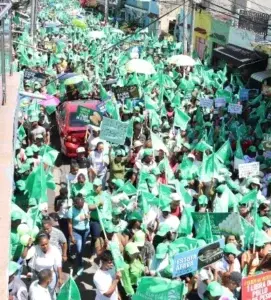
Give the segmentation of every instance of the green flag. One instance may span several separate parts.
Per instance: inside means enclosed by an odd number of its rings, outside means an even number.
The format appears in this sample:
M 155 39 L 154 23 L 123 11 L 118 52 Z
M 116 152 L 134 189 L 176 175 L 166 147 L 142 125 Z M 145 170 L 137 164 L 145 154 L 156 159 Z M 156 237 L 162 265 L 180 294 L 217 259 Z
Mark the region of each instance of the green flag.
M 158 151 L 161 150 L 165 152 L 167 154 L 169 153 L 167 148 L 165 144 L 163 142 L 161 138 L 156 134 L 152 132 L 151 133 L 151 139 L 153 147 L 153 149 Z
M 42 162 L 40 165 L 36 167 L 28 177 L 26 181 L 26 188 L 25 186 L 26 191 L 28 191 L 30 198 L 34 198 L 38 200 L 38 203 L 48 202 L 47 194 L 46 177 L 43 164 Z
M 113 119 L 120 120 L 119 112 L 119 108 L 118 110 L 116 103 L 114 103 L 110 100 L 111 101 L 106 101 L 106 111 L 111 115 Z
M 46 106 L 46 108 L 45 108 L 48 115 L 50 115 L 56 111 L 56 106 Z
M 186 130 L 188 122 L 190 121 L 190 117 L 184 112 L 177 108 L 175 109 L 174 122 L 174 126 L 182 128 L 180 129 L 182 130 Z
M 44 147 L 46 147 L 42 158 L 43 158 L 43 162 L 48 165 L 53 167 L 57 158 L 59 154 L 59 152 L 51 147 L 47 145 Z
M 79 290 L 76 284 L 76 283 L 72 277 L 71 275 L 70 277 L 64 284 L 61 288 L 57 297 L 57 300 L 81 300 L 81 298 Z
M 142 277 L 139 282 L 136 294 L 132 296 L 132 300 L 179 300 L 183 299 L 184 284 L 182 281 L 172 280 L 160 277 Z
M 229 140 L 227 140 L 216 153 L 218 158 L 221 162 L 226 163 L 231 157 L 233 153 L 232 154 L 232 150 L 231 145 Z
M 135 195 L 137 192 L 137 190 L 130 181 L 128 181 L 120 188 L 119 188 L 117 192 L 120 193 L 118 192 L 123 192 L 127 194 L 128 196 Z
M 27 136 L 24 128 L 22 124 L 17 130 L 17 137 L 20 142 L 22 142 L 26 137 Z
M 186 236 L 191 234 L 192 232 L 193 227 L 193 223 L 192 212 L 194 212 L 195 208 L 196 207 L 188 206 L 186 207 L 184 207 L 182 214 L 182 219 L 181 217 L 180 224 L 178 230 L 179 235 L 183 235 Z
M 257 191 L 258 190 L 254 189 L 253 190 L 243 196 L 242 200 L 238 203 L 242 204 L 246 204 L 250 202 L 255 201 L 257 197 Z
M 125 262 L 124 261 L 123 255 L 120 252 L 119 246 L 118 243 L 114 242 L 115 241 L 110 241 L 109 243 L 109 247 L 113 257 L 114 263 L 114 265 L 117 271 L 120 271 L 124 269 Z

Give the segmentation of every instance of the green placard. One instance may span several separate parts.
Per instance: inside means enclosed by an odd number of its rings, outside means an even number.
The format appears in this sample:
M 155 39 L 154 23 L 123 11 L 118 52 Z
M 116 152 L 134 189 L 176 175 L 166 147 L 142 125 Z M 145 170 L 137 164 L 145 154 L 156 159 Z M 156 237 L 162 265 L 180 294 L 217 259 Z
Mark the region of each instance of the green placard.
M 87 124 L 91 124 L 99 127 L 102 120 L 102 116 L 99 112 L 88 108 L 83 106 L 78 106 L 76 113 L 76 119 L 82 121 Z

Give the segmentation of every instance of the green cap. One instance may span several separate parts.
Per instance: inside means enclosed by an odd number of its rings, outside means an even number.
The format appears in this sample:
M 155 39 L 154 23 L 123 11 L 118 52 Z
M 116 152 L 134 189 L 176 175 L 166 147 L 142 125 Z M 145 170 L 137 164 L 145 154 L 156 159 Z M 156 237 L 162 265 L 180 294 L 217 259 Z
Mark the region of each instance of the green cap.
M 241 253 L 237 248 L 235 244 L 231 243 L 229 243 L 225 245 L 224 250 L 223 248 L 224 253 L 231 254 L 233 254 L 237 256 Z
M 161 206 L 161 211 L 164 212 L 171 212 L 171 208 L 170 205 L 166 205 L 162 207 Z
M 11 219 L 12 221 L 21 220 L 22 219 L 22 215 L 20 211 L 13 211 L 11 214 Z
M 143 153 L 143 158 L 146 156 L 152 156 L 153 154 L 153 150 L 151 149 L 145 149 Z
M 122 213 L 122 209 L 120 207 L 116 207 L 112 209 L 112 215 L 116 216 L 121 214 Z
M 100 178 L 95 178 L 93 182 L 93 186 L 96 186 L 97 187 L 102 185 L 102 182 Z
M 166 243 L 161 243 L 157 246 L 155 256 L 158 259 L 163 259 L 165 258 L 167 253 L 168 253 L 169 247 L 170 246 Z
M 257 152 L 257 150 L 255 146 L 250 146 L 248 149 L 248 151 L 253 152 Z
M 206 290 L 209 292 L 212 297 L 217 297 L 221 296 L 223 292 L 223 288 L 222 287 L 218 282 L 214 281 L 210 282 L 212 283 L 209 283 Z
M 201 195 L 198 199 L 198 203 L 201 205 L 205 205 L 203 204 L 207 205 L 208 204 L 208 200 L 207 196 L 203 195 Z
M 8 271 L 8 275 L 11 276 L 15 274 L 20 268 L 21 266 L 17 263 L 13 261 L 10 261 L 9 264 Z
M 159 236 L 163 236 L 162 237 L 166 235 L 167 233 L 171 231 L 171 230 L 170 226 L 164 223 L 160 225 L 159 228 L 159 229 L 156 234 Z
M 21 165 L 18 171 L 19 174 L 22 174 L 30 170 L 30 164 L 26 163 L 25 163 Z
M 225 191 L 226 186 L 224 185 L 220 185 L 216 188 L 216 192 L 218 193 L 222 193 L 221 194 Z
M 108 222 L 104 224 L 104 228 L 107 234 L 108 233 L 114 233 L 115 231 L 114 224 L 113 226 L 112 222 Z
M 125 247 L 125 251 L 130 255 L 132 255 L 140 252 L 139 251 L 139 250 L 135 243 L 131 242 L 129 242 Z
M 143 247 L 145 243 L 145 239 L 146 235 L 145 234 L 142 230 L 138 230 L 134 235 L 134 243 L 135 243 L 137 247 Z
M 125 154 L 123 150 L 121 149 L 119 149 L 115 151 L 115 156 L 123 156 L 121 157 L 125 156 Z
M 142 222 L 142 214 L 138 211 L 134 211 L 129 215 L 128 219 L 129 221 L 133 220 L 137 220 Z
M 40 151 L 39 147 L 37 145 L 33 144 L 31 147 L 33 152 L 36 153 Z

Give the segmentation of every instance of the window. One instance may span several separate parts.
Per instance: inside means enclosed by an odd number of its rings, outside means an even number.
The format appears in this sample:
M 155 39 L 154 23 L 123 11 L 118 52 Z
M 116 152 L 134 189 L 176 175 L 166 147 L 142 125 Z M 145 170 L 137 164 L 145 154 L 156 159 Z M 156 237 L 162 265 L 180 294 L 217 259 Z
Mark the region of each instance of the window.
M 84 121 L 77 118 L 77 113 L 75 112 L 71 112 L 70 114 L 69 121 L 69 125 L 72 127 L 85 127 L 86 125 L 86 123 Z

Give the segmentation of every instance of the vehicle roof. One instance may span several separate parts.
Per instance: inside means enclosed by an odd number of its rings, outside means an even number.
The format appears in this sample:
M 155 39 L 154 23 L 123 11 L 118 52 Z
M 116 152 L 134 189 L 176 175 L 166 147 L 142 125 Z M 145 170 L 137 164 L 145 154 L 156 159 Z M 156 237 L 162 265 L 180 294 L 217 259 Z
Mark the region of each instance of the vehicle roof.
M 72 101 L 66 101 L 62 103 L 64 104 L 66 109 L 71 112 L 76 112 L 78 107 L 78 106 L 82 106 L 95 110 L 97 110 L 97 105 L 101 103 L 101 101 L 97 100 L 76 100 Z

